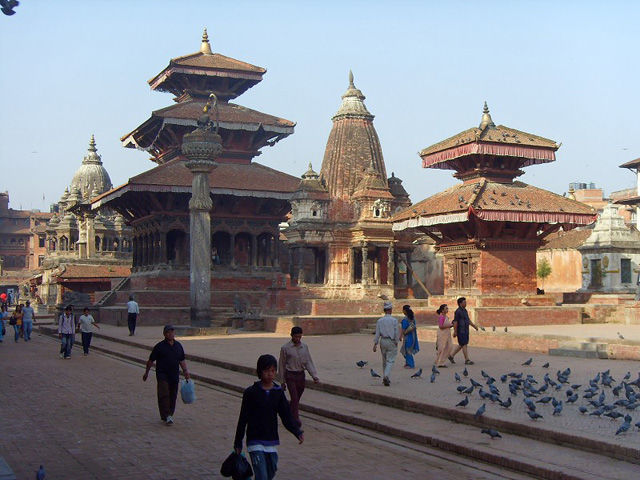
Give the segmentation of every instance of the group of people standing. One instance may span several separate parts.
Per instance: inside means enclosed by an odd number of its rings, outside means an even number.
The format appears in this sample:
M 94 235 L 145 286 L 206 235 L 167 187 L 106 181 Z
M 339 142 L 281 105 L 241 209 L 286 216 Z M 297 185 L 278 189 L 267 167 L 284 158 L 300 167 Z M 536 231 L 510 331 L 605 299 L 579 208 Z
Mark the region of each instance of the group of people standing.
M 2 343 L 7 331 L 7 324 L 14 329 L 14 340 L 16 344 L 22 337 L 26 343 L 30 341 L 33 329 L 33 325 L 36 320 L 35 310 L 30 306 L 30 301 L 26 301 L 26 304 L 17 304 L 14 311 L 9 315 L 8 303 L 3 302 L 0 308 L 1 315 L 0 316 L 0 343 Z
M 382 358 L 383 373 L 382 377 L 384 386 L 391 386 L 390 376 L 398 351 L 398 343 L 403 342 L 400 351 L 405 360 L 404 369 L 415 369 L 415 362 L 414 355 L 420 351 L 415 315 L 409 304 L 403 306 L 404 317 L 400 323 L 391 315 L 393 308 L 392 302 L 385 302 L 383 308 L 385 315 L 377 320 L 373 349 L 375 353 L 379 345 Z M 458 307 L 452 320 L 448 317 L 449 309 L 446 304 L 442 304 L 437 310 L 438 320 L 438 330 L 436 346 L 437 352 L 435 363 L 436 367 L 447 368 L 446 361 L 455 364 L 454 357 L 462 350 L 465 360 L 465 365 L 471 365 L 475 363 L 469 359 L 468 352 L 469 334 L 470 326 L 478 330 L 478 328 L 470 318 L 467 309 L 466 298 L 462 297 L 457 300 Z M 458 345 L 453 348 L 452 329 L 453 331 L 453 338 L 457 338 Z

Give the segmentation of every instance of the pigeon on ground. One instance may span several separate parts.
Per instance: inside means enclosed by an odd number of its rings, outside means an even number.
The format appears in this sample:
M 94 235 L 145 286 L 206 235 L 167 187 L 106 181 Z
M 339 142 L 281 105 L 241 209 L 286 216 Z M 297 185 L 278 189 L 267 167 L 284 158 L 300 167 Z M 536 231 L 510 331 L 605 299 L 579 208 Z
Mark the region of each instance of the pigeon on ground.
M 501 402 L 500 401 L 500 406 L 504 408 L 508 408 L 512 405 L 512 401 L 510 397 L 505 401 Z
M 487 330 L 482 326 L 480 326 L 480 330 L 484 332 L 485 331 Z
M 619 339 L 624 339 L 624 336 L 618 332 L 617 333 Z
M 527 413 L 532 420 L 535 420 L 543 418 L 543 416 L 537 412 L 527 411 Z
M 456 407 L 466 407 L 469 403 L 469 398 L 467 395 L 464 400 L 460 401 L 457 405 L 456 403 Z
M 610 412 L 606 413 L 603 415 L 610 418 L 613 420 L 624 417 L 624 415 L 616 411 L 612 411 Z
M 467 388 L 467 389 L 463 391 L 463 393 L 468 394 L 469 394 L 473 393 L 474 387 L 473 385 L 472 385 Z
M 575 403 L 577 401 L 578 397 L 578 395 L 577 394 L 573 394 L 568 398 L 566 402 L 569 403 Z
M 365 365 L 369 364 L 368 363 L 367 361 L 361 361 L 363 360 L 356 362 L 356 365 L 362 369 Z
M 411 374 L 411 378 L 420 378 L 423 372 L 423 370 L 421 367 L 417 372 L 412 375 Z
M 583 385 L 579 384 L 573 384 L 572 386 L 571 384 L 571 389 L 576 390 L 577 390 Z
M 627 432 L 631 427 L 631 423 L 625 420 L 625 421 L 619 428 L 616 432 L 615 435 L 619 435 L 619 434 Z
M 562 414 L 561 413 L 563 409 L 563 404 L 561 400 L 555 407 L 553 413 L 554 417 L 556 415 Z
M 548 361 L 547 364 L 546 362 L 543 366 L 542 364 L 542 368 L 549 368 L 550 365 Z
M 481 370 L 481 374 L 483 378 L 488 379 L 490 376 L 483 370 Z
M 588 411 L 587 407 L 584 406 L 580 406 L 578 410 L 579 410 L 580 413 L 584 414 L 588 412 Z
M 640 429 L 640 422 L 638 422 L 634 425 Z
M 505 374 L 501 376 L 500 379 L 502 383 L 506 383 L 506 382 L 508 378 L 509 377 Z
M 468 375 L 468 371 L 466 367 L 465 367 L 463 371 L 463 374 L 466 378 Z
M 463 385 L 459 386 L 457 388 L 458 393 L 463 393 L 466 389 L 467 387 Z
M 44 480 L 45 478 L 46 473 L 44 468 L 43 465 L 40 465 L 39 469 L 36 473 L 36 480 Z
M 476 420 L 480 418 L 485 412 L 486 408 L 486 403 L 483 403 L 483 404 L 476 412 L 474 416 L 475 421 Z
M 632 373 L 628 372 L 627 373 L 623 378 L 624 381 L 626 381 L 630 379 L 631 374 Z
M 508 332 L 508 327 L 505 327 L 504 330 L 504 332 Z
M 471 384 L 475 387 L 481 387 L 481 384 L 476 381 L 475 380 L 471 378 L 470 380 Z
M 546 404 L 552 401 L 553 397 L 545 397 L 537 401 L 535 402 L 537 403 L 541 403 Z
M 553 396 L 552 402 L 551 402 L 553 406 L 554 407 L 555 407 L 560 403 L 562 402 L 560 401 L 559 401 L 554 397 Z
M 437 369 L 435 365 L 433 365 L 432 368 L 432 373 L 438 375 L 440 374 L 439 370 Z
M 483 429 L 482 428 L 481 433 L 489 435 L 492 439 L 498 438 L 502 438 L 502 437 L 499 432 L 493 429 Z
M 595 410 L 588 415 L 592 416 L 596 416 L 600 417 L 604 412 L 604 408 L 603 407 L 599 407 L 599 408 Z
M 459 374 L 456 372 L 454 372 L 454 377 L 456 382 L 461 382 L 461 378 Z
M 496 327 L 494 325 L 492 328 L 492 331 L 496 332 L 494 331 L 496 331 Z
M 370 369 L 371 376 L 374 378 L 380 378 L 380 375 L 376 373 L 373 369 Z
M 434 373 L 432 373 L 430 379 L 430 383 L 434 383 L 436 378 L 436 374 Z
M 523 363 L 522 366 L 527 366 L 531 365 L 533 359 L 531 357 L 530 359 Z

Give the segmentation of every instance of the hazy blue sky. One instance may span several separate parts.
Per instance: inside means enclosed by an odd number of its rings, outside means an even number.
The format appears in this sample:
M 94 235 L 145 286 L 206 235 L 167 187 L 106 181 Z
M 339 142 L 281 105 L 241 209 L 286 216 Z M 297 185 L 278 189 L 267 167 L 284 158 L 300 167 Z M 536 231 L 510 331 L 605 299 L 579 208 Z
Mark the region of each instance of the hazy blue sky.
M 521 180 L 563 194 L 571 181 L 594 182 L 607 193 L 635 185 L 635 176 L 617 166 L 640 156 L 640 90 L 639 86 L 640 2 L 630 1 L 346 1 L 132 0 L 22 0 L 13 17 L 0 16 L 0 92 L 0 191 L 9 190 L 12 208 L 45 208 L 57 201 L 83 159 L 92 133 L 114 186 L 153 166 L 145 152 L 122 148 L 119 138 L 146 120 L 152 111 L 172 104 L 172 95 L 152 92 L 146 82 L 167 66 L 170 58 L 198 51 L 203 27 L 207 27 L 214 51 L 267 68 L 263 81 L 236 100 L 239 104 L 297 122 L 296 134 L 265 150 L 256 161 L 299 177 L 310 163 L 319 171 L 332 121 L 348 83 L 349 68 L 354 72 L 356 86 L 363 91 L 381 141 L 388 172 L 401 178 L 414 203 L 457 182 L 448 171 L 422 169 L 417 151 L 479 123 L 484 100 L 488 102 L 494 122 L 563 142 L 555 163 L 527 168 Z

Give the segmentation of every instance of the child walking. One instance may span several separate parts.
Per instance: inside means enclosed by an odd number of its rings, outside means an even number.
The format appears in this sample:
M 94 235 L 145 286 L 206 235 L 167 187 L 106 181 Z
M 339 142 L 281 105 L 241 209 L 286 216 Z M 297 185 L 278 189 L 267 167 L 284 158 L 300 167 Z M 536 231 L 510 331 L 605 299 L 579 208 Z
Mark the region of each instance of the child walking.
M 266 354 L 259 357 L 257 361 L 257 375 L 260 380 L 256 382 L 244 391 L 234 444 L 234 449 L 239 455 L 242 451 L 242 442 L 246 430 L 247 438 L 247 451 L 249 452 L 256 480 L 271 480 L 276 476 L 278 458 L 277 448 L 279 444 L 277 415 L 281 418 L 283 424 L 298 440 L 301 445 L 304 440 L 303 432 L 299 428 L 293 417 L 283 390 L 274 380 L 277 374 L 277 360 L 271 355 Z

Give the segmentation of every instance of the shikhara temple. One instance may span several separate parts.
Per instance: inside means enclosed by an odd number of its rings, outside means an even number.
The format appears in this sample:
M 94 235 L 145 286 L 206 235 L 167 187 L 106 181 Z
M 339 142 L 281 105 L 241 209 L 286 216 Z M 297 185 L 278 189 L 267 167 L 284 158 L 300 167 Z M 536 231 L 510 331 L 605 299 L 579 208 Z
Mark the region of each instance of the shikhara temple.
M 375 298 L 382 293 L 393 298 L 399 280 L 396 265 L 403 252 L 410 258 L 412 235 L 394 235 L 392 231 L 391 214 L 411 205 L 409 196 L 402 186 L 402 181 L 393 175 L 388 180 L 381 146 L 373 122 L 374 117 L 364 104 L 365 95 L 355 87 L 353 75 L 350 71 L 348 89 L 342 97 L 342 103 L 333 118 L 333 125 L 328 139 L 320 173 L 316 173 L 310 165 L 292 199 L 292 217 L 286 234 L 292 258 L 290 274 L 300 284 L 315 284 L 313 291 L 318 296 L 330 298 Z
M 423 167 L 453 170 L 462 183 L 430 197 L 397 214 L 394 218 L 394 232 L 417 231 L 433 239 L 439 252 L 444 256 L 445 295 L 494 295 L 536 294 L 536 251 L 546 236 L 561 229 L 568 230 L 593 223 L 596 219 L 596 210 L 584 204 L 515 180 L 519 176 L 523 174 L 523 167 L 555 161 L 555 153 L 559 147 L 554 141 L 493 123 L 486 102 L 479 127 L 471 128 L 420 151 Z

